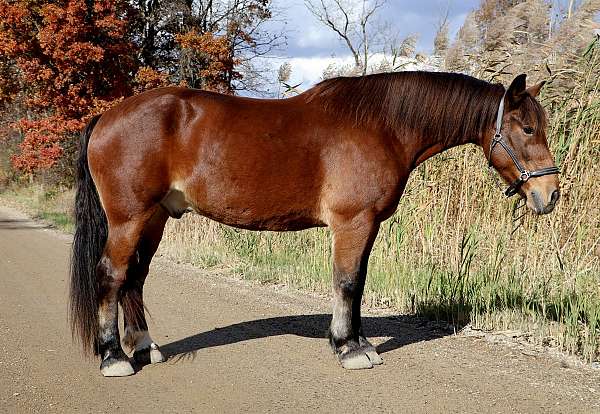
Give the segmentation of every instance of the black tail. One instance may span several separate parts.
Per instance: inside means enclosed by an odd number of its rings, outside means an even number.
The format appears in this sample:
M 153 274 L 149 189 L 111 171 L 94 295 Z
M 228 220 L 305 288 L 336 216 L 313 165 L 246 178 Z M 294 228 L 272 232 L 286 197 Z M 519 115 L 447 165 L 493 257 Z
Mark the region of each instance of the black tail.
M 77 166 L 75 210 L 75 231 L 72 250 L 71 265 L 70 298 L 69 316 L 73 337 L 79 339 L 86 354 L 98 353 L 97 345 L 98 327 L 98 288 L 96 274 L 96 266 L 100 259 L 107 239 L 108 227 L 107 220 L 88 166 L 87 151 L 90 135 L 100 116 L 95 116 L 81 133 L 81 146 Z

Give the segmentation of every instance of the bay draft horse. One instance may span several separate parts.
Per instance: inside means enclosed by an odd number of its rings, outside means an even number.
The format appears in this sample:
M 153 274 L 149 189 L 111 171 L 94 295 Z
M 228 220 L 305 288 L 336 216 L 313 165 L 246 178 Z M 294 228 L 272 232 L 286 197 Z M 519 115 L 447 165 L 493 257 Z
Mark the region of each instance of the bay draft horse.
M 148 333 L 142 298 L 145 278 L 169 217 L 179 218 L 189 210 L 230 226 L 253 230 L 292 231 L 328 225 L 333 237 L 333 313 L 329 333 L 330 343 L 343 368 L 360 369 L 383 363 L 361 328 L 361 299 L 366 279 L 368 258 L 381 222 L 394 214 L 411 171 L 425 160 L 449 148 L 468 143 L 479 144 L 488 160 L 510 186 L 508 194 L 519 193 L 537 215 L 551 212 L 559 196 L 557 171 L 546 141 L 546 114 L 536 98 L 543 83 L 527 88 L 525 75 L 516 76 L 509 89 L 464 75 L 448 73 L 406 72 L 326 80 L 296 97 L 279 100 L 261 100 L 175 87 L 156 89 L 131 97 L 90 121 L 82 135 L 75 206 L 76 226 L 71 263 L 70 318 L 74 336 L 79 338 L 86 353 L 100 355 L 103 376 L 126 376 L 135 372 L 122 347 L 118 327 L 118 303 L 124 312 L 124 345 L 133 350 L 134 359 L 157 363 L 165 359 Z

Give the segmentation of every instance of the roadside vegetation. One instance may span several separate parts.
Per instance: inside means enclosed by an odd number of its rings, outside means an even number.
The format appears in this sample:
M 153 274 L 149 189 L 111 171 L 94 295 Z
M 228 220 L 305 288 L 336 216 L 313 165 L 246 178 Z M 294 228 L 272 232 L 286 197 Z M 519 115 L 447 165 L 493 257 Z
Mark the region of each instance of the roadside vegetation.
M 10 185 L 6 185 L 0 189 L 0 204 L 18 209 L 23 210 L 33 218 L 40 220 L 60 230 L 71 233 L 74 231 L 73 207 L 75 190 L 53 185 L 49 187 L 39 183 L 18 184 L 14 183 Z
M 600 192 L 597 187 L 600 173 L 600 44 L 594 43 L 577 67 L 577 86 L 553 109 L 548 133 L 552 150 L 561 169 L 561 199 L 552 215 L 536 217 L 522 209 L 514 211 L 516 200 L 507 200 L 495 186 L 480 149 L 475 147 L 458 148 L 437 156 L 414 171 L 395 215 L 383 224 L 370 259 L 365 299 L 370 306 L 384 306 L 449 322 L 458 327 L 470 323 L 474 328 L 499 330 L 514 329 L 527 333 L 533 342 L 554 346 L 592 361 L 598 359 L 600 335 Z M 160 250 L 164 256 L 205 267 L 226 264 L 244 277 L 289 285 L 318 292 L 329 292 L 331 283 L 330 238 L 326 228 L 293 233 L 253 232 L 228 228 L 194 215 L 188 215 L 179 221 L 170 220 Z M 554 91 L 550 84 L 541 100 L 547 104 Z
M 553 346 L 591 361 L 600 360 L 600 98 L 600 39 L 591 35 L 590 19 L 600 10 L 599 0 L 571 2 L 561 21 L 551 20 L 547 0 L 494 1 L 483 0 L 479 8 L 469 15 L 454 41 L 449 40 L 447 15 L 441 19 L 434 49 L 441 69 L 459 71 L 506 84 L 517 73 L 526 72 L 534 80 L 549 79 L 540 98 L 549 115 L 548 138 L 561 172 L 561 198 L 553 214 L 537 218 L 503 197 L 490 176 L 480 148 L 472 147 L 455 148 L 428 161 L 414 171 L 395 215 L 383 223 L 370 260 L 365 299 L 369 306 L 387 307 L 401 313 L 414 313 L 450 323 L 457 328 L 469 324 L 478 329 L 521 330 L 533 342 Z M 202 15 L 190 9 L 164 7 L 168 2 L 153 2 L 155 10 L 130 10 L 132 3 L 113 0 L 91 13 L 83 1 L 40 2 L 40 8 L 26 8 L 27 1 L 0 2 L 0 34 L 6 40 L 0 50 L 0 204 L 14 204 L 66 231 L 72 231 L 72 162 L 78 141 L 75 132 L 92 116 L 132 93 L 159 85 L 182 84 L 234 93 L 238 90 L 258 90 L 251 57 L 272 49 L 278 37 L 252 29 L 271 17 L 269 1 L 235 0 L 236 10 L 253 10 L 249 15 L 233 14 L 243 20 L 234 28 L 204 24 L 221 21 L 228 8 Z M 269 283 L 282 283 L 305 290 L 328 294 L 331 288 L 330 236 L 325 228 L 291 233 L 251 232 L 226 227 L 190 213 L 181 220 L 169 220 L 159 255 L 204 267 L 226 267 L 243 277 Z M 120 47 L 107 48 L 101 55 L 115 63 L 122 54 L 138 56 L 128 67 L 113 66 L 89 53 L 85 62 L 61 61 L 64 52 L 56 48 L 74 43 L 94 49 L 111 43 L 77 26 L 78 19 L 68 20 L 74 27 L 61 26 L 59 9 L 69 3 L 71 15 L 86 14 L 97 25 L 111 24 L 104 34 Z M 415 36 L 396 45 L 382 44 L 382 51 L 390 49 L 390 59 L 368 66 L 377 50 L 359 52 L 354 67 L 329 67 L 323 76 L 402 70 L 400 63 L 414 57 Z M 245 31 L 261 36 L 252 41 L 260 48 L 223 54 Z M 147 31 L 157 21 L 161 22 L 171 41 L 164 43 Z M 64 82 L 51 82 L 58 66 L 66 72 Z M 64 96 L 79 95 L 72 105 L 65 105 Z M 313 14 L 318 17 L 324 11 L 313 5 Z M 286 67 L 283 85 L 293 67 Z M 214 27 L 213 32 L 202 32 L 201 27 Z M 350 44 L 369 39 L 346 39 Z M 67 28 L 57 32 L 54 25 Z

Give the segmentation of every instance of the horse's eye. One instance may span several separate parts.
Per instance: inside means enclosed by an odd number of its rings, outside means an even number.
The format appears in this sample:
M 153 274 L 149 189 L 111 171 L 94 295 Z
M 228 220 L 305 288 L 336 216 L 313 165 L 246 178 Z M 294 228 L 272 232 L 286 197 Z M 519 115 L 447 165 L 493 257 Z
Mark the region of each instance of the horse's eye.
M 528 126 L 524 126 L 523 128 L 523 132 L 527 135 L 532 135 L 534 131 L 534 129 L 532 127 Z

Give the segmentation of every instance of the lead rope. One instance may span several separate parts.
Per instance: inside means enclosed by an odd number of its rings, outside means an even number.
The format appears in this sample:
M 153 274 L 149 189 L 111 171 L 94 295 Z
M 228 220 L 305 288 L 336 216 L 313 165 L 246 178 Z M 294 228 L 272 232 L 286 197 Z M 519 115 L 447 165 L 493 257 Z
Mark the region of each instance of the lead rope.
M 518 217 L 518 210 L 526 206 L 526 202 L 524 198 L 519 198 L 515 203 L 512 210 L 512 223 L 514 227 L 511 232 L 511 238 L 517 230 L 524 224 L 523 218 L 527 215 L 528 211 L 526 210 L 520 215 Z

